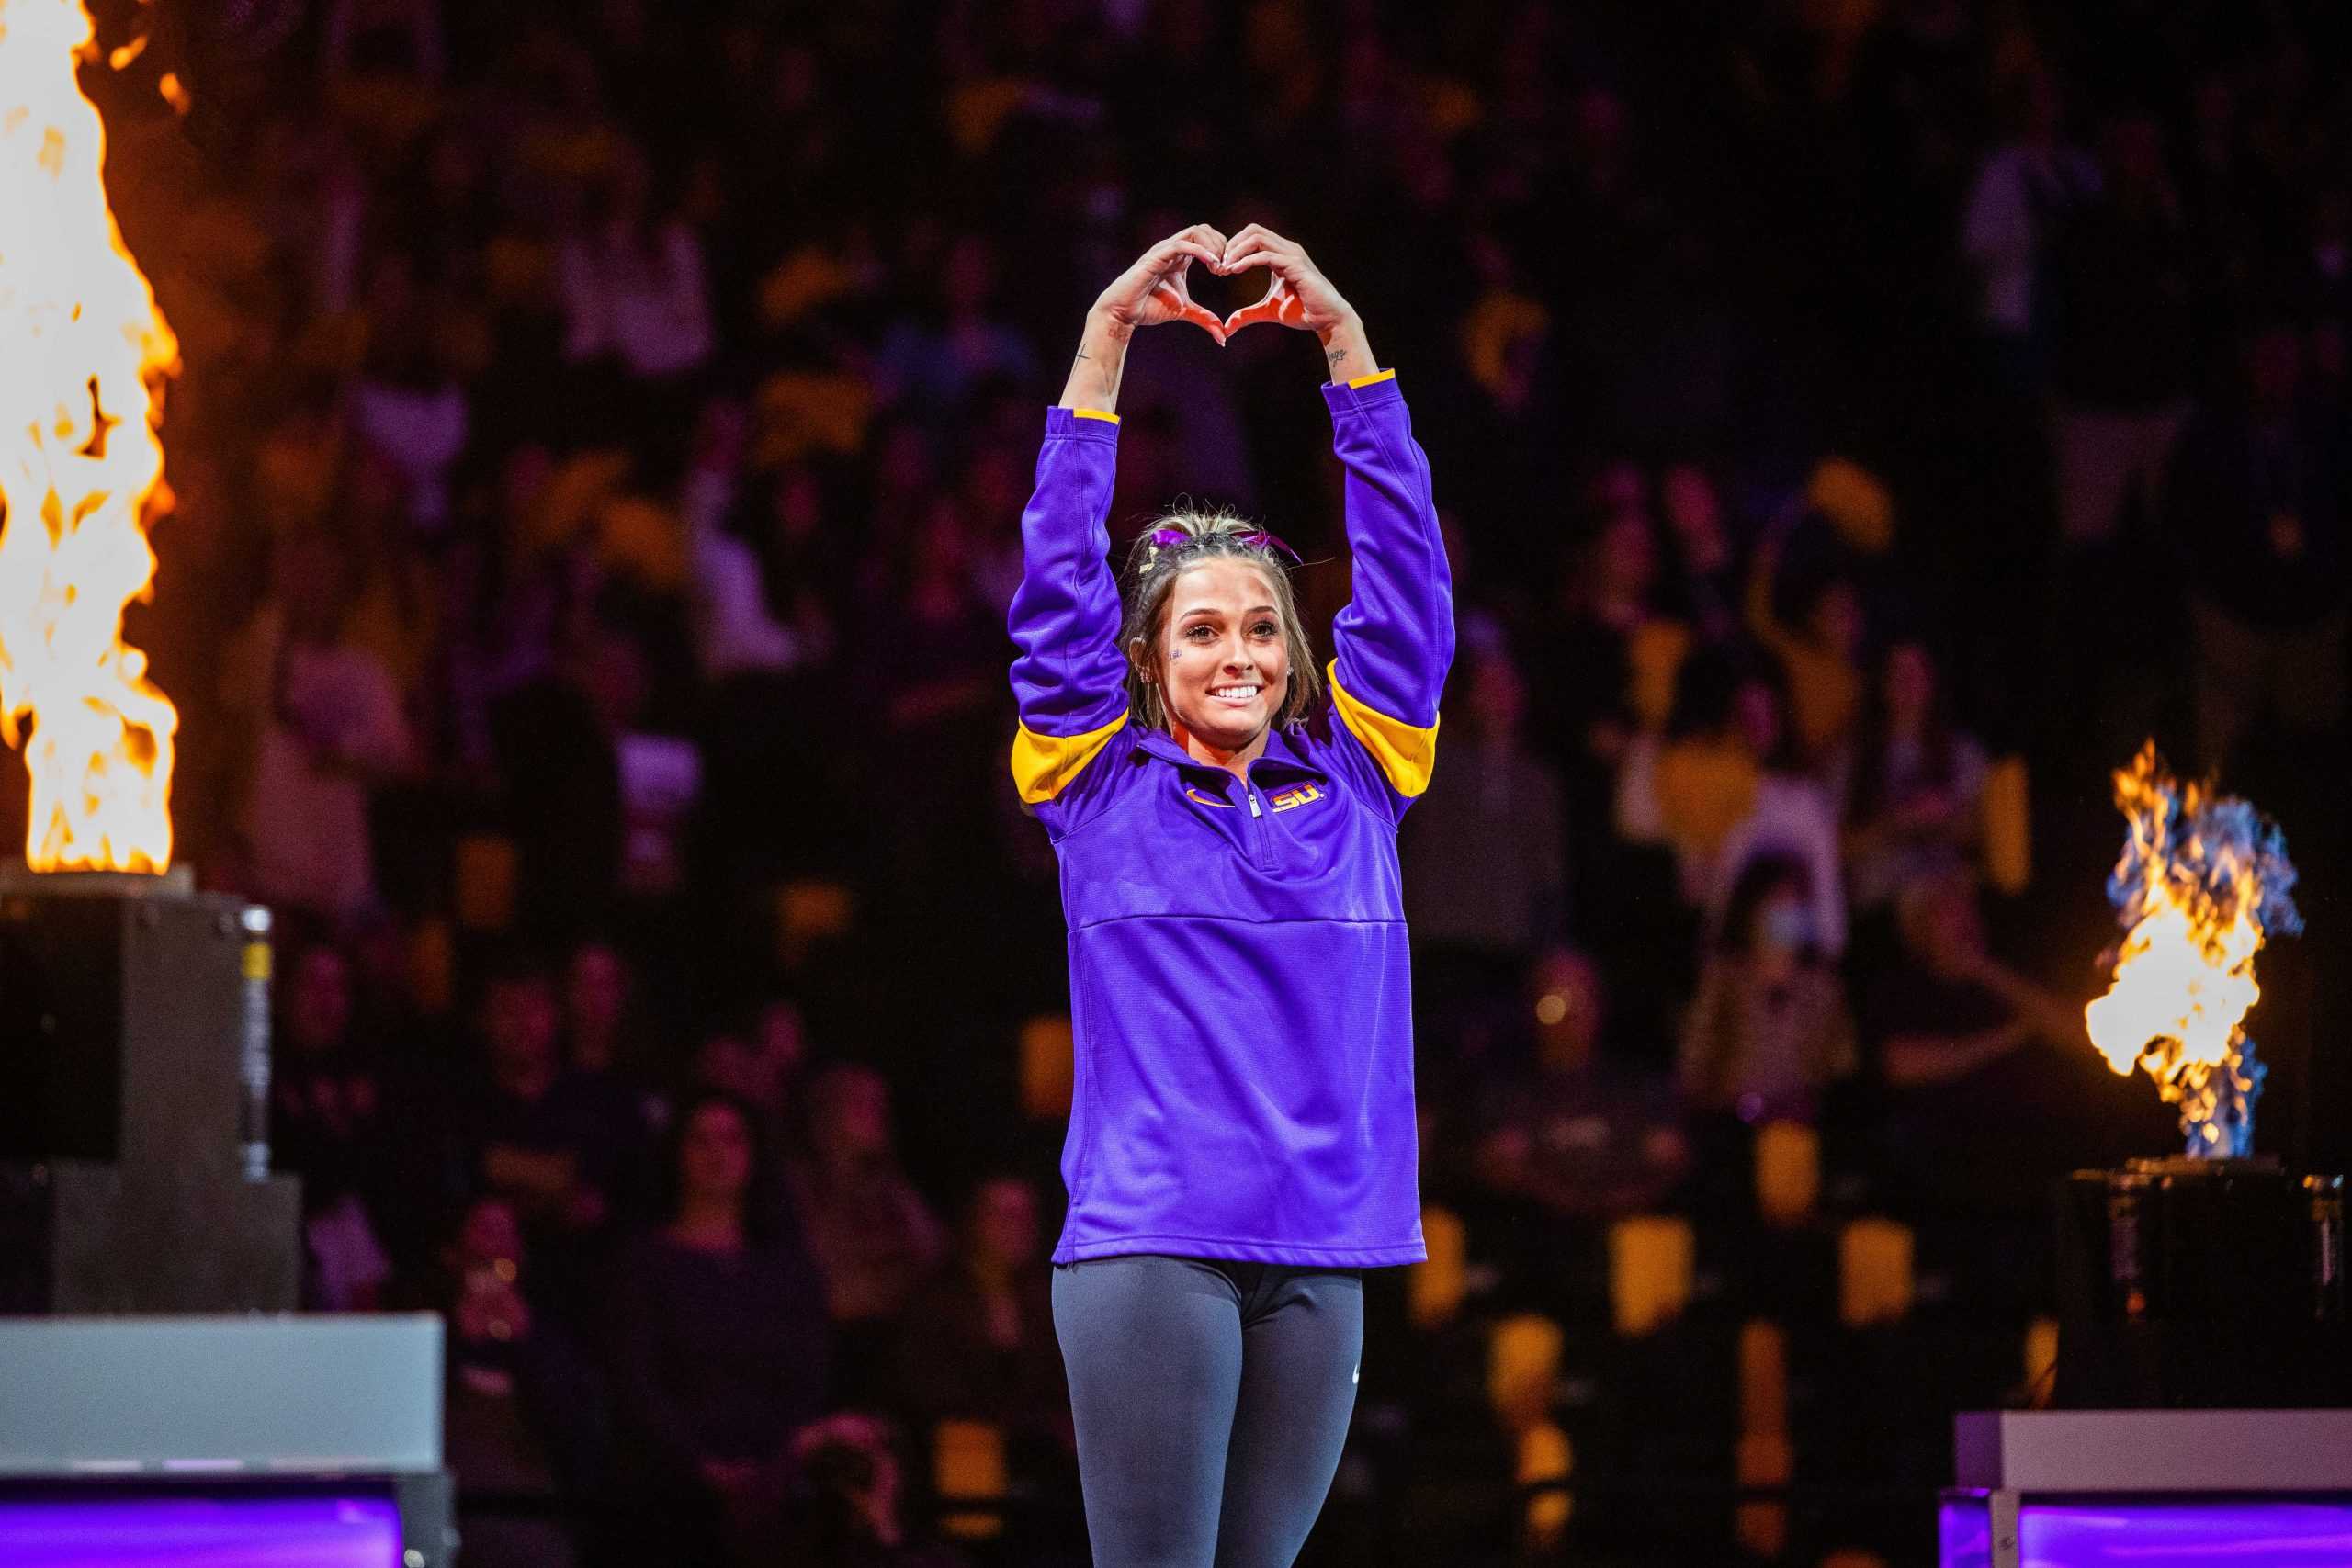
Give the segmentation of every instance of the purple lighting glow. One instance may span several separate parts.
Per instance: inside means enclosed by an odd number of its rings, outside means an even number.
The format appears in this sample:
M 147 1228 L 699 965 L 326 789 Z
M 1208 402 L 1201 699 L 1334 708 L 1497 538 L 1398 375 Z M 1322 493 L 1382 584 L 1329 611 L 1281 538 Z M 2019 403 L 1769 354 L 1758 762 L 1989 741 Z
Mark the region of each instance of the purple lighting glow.
M 147 1496 L 91 1500 L 0 1500 L 0 1568 L 401 1568 L 401 1542 L 398 1514 L 390 1499 L 373 1497 L 251 1498 Z
M 2154 1501 L 2024 1504 L 2019 1519 L 2020 1568 L 2167 1568 L 2189 1564 L 2226 1564 L 2230 1568 L 2339 1568 L 2352 1561 L 2352 1501 L 2250 1500 L 2208 1502 Z M 1989 1509 L 1984 1498 L 1946 1498 L 1939 1520 L 1940 1568 L 1991 1568 Z

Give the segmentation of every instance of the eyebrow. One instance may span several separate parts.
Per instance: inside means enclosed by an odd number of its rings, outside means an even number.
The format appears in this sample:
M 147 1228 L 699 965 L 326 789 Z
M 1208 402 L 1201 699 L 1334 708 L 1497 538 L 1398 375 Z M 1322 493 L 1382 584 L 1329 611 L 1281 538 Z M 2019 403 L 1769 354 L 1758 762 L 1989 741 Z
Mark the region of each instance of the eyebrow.
M 1201 605 L 1191 608 L 1181 613 L 1179 619 L 1188 619 L 1195 615 L 1219 614 L 1216 606 Z M 1271 605 L 1260 605 L 1244 612 L 1245 615 L 1275 614 L 1275 607 Z

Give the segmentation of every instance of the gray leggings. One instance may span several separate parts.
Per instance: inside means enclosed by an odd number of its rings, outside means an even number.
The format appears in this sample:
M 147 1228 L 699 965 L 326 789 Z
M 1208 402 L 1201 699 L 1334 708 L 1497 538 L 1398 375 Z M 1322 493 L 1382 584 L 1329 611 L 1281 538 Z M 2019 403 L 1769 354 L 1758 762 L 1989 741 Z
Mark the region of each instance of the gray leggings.
M 1339 1462 L 1352 1410 L 1363 1338 L 1363 1280 L 1360 1271 L 1142 1254 L 1056 1265 L 1051 1284 L 1054 1319 L 1070 1387 L 1085 1510 L 1096 1568 L 1290 1568 L 1318 1515 Z

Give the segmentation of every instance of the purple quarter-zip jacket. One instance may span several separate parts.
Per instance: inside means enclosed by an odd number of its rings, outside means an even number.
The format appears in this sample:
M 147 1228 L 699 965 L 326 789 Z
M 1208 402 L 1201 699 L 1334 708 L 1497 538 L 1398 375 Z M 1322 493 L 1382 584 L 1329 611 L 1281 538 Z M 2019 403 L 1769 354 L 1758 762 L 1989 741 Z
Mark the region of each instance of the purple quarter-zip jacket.
M 1070 1201 L 1055 1262 L 1148 1252 L 1311 1266 L 1367 1267 L 1421 1261 L 1408 951 L 1399 892 L 1396 823 L 1430 774 L 1441 691 L 1453 647 L 1450 581 L 1423 455 L 1392 371 L 1326 389 L 1344 482 L 1355 597 L 1336 619 L 1329 700 L 1305 724 L 1274 731 L 1244 778 L 1192 759 L 1170 738 L 1131 720 L 1106 525 L 1116 458 L 1117 420 L 1091 411 L 1049 409 L 1034 496 L 1023 516 L 1024 575 L 1009 614 L 1021 725 L 1012 758 L 1015 783 L 1057 849 L 1066 919 L 1076 1059 L 1072 1112 L 1061 1167 Z

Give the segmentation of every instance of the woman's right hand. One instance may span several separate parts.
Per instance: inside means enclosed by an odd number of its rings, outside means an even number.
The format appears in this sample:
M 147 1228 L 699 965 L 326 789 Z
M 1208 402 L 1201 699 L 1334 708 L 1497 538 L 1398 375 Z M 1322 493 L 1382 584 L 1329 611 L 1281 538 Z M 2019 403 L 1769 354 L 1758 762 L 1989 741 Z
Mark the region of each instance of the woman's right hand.
M 1186 280 L 1189 267 L 1195 259 L 1219 269 L 1227 242 L 1223 234 L 1208 224 L 1195 224 L 1153 246 L 1098 296 L 1093 310 L 1129 330 L 1180 320 L 1194 322 L 1223 344 L 1227 336 L 1223 318 L 1191 299 Z

